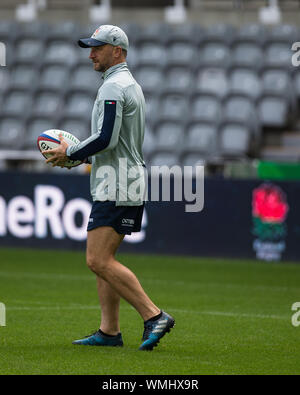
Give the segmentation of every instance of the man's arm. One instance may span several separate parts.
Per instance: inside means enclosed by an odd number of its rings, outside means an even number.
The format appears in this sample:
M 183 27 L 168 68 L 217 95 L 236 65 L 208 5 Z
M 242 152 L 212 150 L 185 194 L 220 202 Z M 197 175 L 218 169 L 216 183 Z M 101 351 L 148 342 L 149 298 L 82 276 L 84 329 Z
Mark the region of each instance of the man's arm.
M 122 92 L 112 85 L 106 87 L 101 93 L 100 98 L 101 111 L 103 116 L 99 116 L 98 125 L 98 132 L 75 146 L 69 146 L 66 152 L 67 156 L 72 160 L 83 160 L 97 153 L 113 149 L 118 143 L 122 120 L 123 104 Z M 107 99 L 110 97 L 114 97 L 117 99 Z

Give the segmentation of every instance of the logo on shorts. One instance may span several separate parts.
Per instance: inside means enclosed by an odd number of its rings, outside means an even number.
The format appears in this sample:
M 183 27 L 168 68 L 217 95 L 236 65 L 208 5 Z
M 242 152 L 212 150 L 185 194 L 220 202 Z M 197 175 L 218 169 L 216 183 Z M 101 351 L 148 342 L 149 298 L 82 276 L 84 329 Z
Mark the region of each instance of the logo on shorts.
M 122 225 L 127 226 L 133 227 L 134 226 L 134 222 L 136 222 L 132 219 L 127 219 L 123 218 L 122 221 Z
M 95 220 L 93 218 L 89 218 L 89 223 L 93 222 Z

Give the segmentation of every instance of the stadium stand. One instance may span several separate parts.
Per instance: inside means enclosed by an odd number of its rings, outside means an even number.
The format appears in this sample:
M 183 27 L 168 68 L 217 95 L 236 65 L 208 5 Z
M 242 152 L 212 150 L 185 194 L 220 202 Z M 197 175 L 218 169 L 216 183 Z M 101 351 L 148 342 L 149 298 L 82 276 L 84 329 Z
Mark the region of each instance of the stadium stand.
M 300 73 L 291 63 L 292 52 L 291 44 L 300 38 L 300 29 L 295 25 L 283 24 L 270 28 L 257 23 L 245 24 L 239 27 L 223 23 L 216 25 L 203 26 L 194 22 L 173 26 L 160 21 L 144 25 L 133 22 L 124 22 L 121 26 L 128 34 L 131 44 L 128 56 L 128 63 L 136 78 L 143 88 L 147 104 L 146 110 L 147 130 L 145 140 L 145 157 L 152 164 L 183 164 L 205 160 L 209 164 L 217 160 L 257 158 L 268 153 L 265 149 L 265 135 L 270 130 L 280 134 L 296 129 L 299 115 L 300 87 Z M 8 149 L 12 144 L 19 149 L 35 149 L 36 136 L 43 130 L 57 126 L 71 131 L 81 139 L 88 136 L 90 115 L 97 89 L 102 83 L 100 76 L 93 71 L 88 56 L 88 52 L 77 47 L 75 38 L 92 33 L 94 26 L 73 21 L 54 23 L 39 20 L 29 23 L 4 20 L 0 22 L 0 40 L 7 44 L 7 67 L 0 67 L 0 150 Z M 49 1 L 49 8 L 69 7 L 70 1 Z M 203 7 L 213 7 L 213 2 L 203 1 Z M 84 2 L 74 2 L 74 7 L 84 7 Z M 22 134 L 29 137 L 26 144 L 22 144 Z M 9 138 L 5 139 L 5 130 L 9 130 Z

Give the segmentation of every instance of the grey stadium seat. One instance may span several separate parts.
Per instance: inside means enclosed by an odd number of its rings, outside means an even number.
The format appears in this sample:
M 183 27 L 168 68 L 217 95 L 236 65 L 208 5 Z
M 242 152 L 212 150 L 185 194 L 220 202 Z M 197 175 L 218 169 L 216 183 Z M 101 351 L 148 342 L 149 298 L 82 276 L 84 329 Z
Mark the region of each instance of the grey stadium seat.
M 187 129 L 184 137 L 185 141 L 184 147 L 184 151 L 195 151 L 208 156 L 214 153 L 216 149 L 217 137 L 217 123 L 201 122 L 195 122 L 190 124 Z
M 268 36 L 268 32 L 265 26 L 260 24 L 258 24 L 252 23 L 254 24 L 249 24 L 243 25 L 240 27 L 234 40 L 235 43 L 253 43 L 262 47 Z
M 30 91 L 24 90 L 10 90 L 5 97 L 2 107 L 2 112 L 6 114 L 24 117 L 27 113 L 32 107 L 32 96 Z
M 268 38 L 268 41 L 279 42 L 284 42 L 290 45 L 291 46 L 293 42 L 299 40 L 299 28 L 293 25 L 287 24 L 283 24 L 281 25 L 277 25 L 272 28 Z
M 280 67 L 284 69 L 293 69 L 292 62 L 291 63 L 292 56 L 295 52 L 291 50 L 292 42 L 291 44 L 287 43 L 271 43 L 271 44 L 267 46 L 265 50 L 264 61 L 264 66 L 267 67 Z
M 34 100 L 33 107 L 33 112 L 31 112 L 35 115 L 56 116 L 62 106 L 62 101 L 61 97 L 56 93 L 58 92 L 49 91 L 45 91 L 41 90 L 36 93 Z
M 92 96 L 86 93 L 80 92 L 75 92 L 67 95 L 64 110 L 64 114 L 68 116 L 81 116 L 85 118 L 89 118 L 90 119 L 94 103 L 95 98 L 92 98 Z
M 0 92 L 4 91 L 9 85 L 10 83 L 10 73 L 7 67 L 0 67 Z
M 26 138 L 24 142 L 24 148 L 29 149 L 36 149 L 37 145 L 37 137 L 43 132 L 47 130 L 52 129 L 57 127 L 57 125 L 53 119 L 54 118 L 40 117 L 33 117 L 27 122 L 26 127 L 26 133 L 25 131 Z
M 40 63 L 40 60 L 43 58 L 44 54 L 44 44 L 40 38 L 39 37 L 35 37 L 31 38 L 28 38 L 17 40 L 15 52 L 16 61 L 23 62 L 29 62 L 33 64 L 36 63 Z
M 169 95 L 162 96 L 160 102 L 160 110 L 159 117 L 163 120 L 172 120 L 183 121 L 187 117 L 188 113 L 188 101 L 185 94 L 167 94 Z
M 161 85 L 163 80 L 163 73 L 161 69 L 157 67 L 145 66 L 141 67 L 139 67 L 136 71 L 134 76 L 136 80 L 141 86 L 143 90 L 150 93 L 154 93 L 160 90 Z
M 170 43 L 167 47 L 167 65 L 170 66 L 176 65 L 183 66 L 190 68 L 192 68 L 195 61 L 197 61 L 198 51 L 196 46 L 190 42 L 188 43 L 175 41 Z
M 161 44 L 154 43 L 150 42 L 146 42 L 141 45 L 137 48 L 139 57 L 138 62 L 138 66 L 144 65 L 157 66 L 157 67 L 165 65 L 167 58 L 165 47 Z
M 158 96 L 153 94 L 149 94 L 149 92 L 144 92 L 145 98 L 146 103 L 145 112 L 146 121 L 151 124 L 151 125 L 155 123 L 157 118 L 159 114 L 159 100 Z
M 255 100 L 261 95 L 262 88 L 261 85 L 261 81 L 258 75 L 254 70 L 248 69 L 244 69 L 240 68 L 242 69 L 237 69 L 233 70 L 230 74 L 230 93 L 236 93 L 243 94 L 248 96 Z
M 68 66 L 59 64 L 49 64 L 45 65 L 41 72 L 39 80 L 39 87 L 45 89 L 51 89 L 64 90 L 68 86 L 69 78 L 69 70 Z
M 178 155 L 174 153 L 166 152 L 157 152 L 152 155 L 151 156 L 148 161 L 149 166 L 161 166 L 165 165 L 170 167 L 176 165 L 180 165 L 180 160 Z
M 158 22 L 154 22 L 146 25 L 141 25 L 140 28 L 139 33 L 136 37 L 136 38 L 135 42 L 137 46 L 145 42 L 153 42 L 160 43 L 164 45 L 168 36 L 169 28 L 169 26 L 165 23 Z
M 240 157 L 245 157 L 248 153 L 250 149 L 250 145 L 251 133 L 247 126 L 242 123 L 232 123 L 226 123 L 221 126 L 219 132 L 219 148 L 221 156 Z
M 76 62 L 78 58 L 77 51 L 78 51 L 74 44 L 61 40 L 55 40 L 49 42 L 46 48 L 45 54 L 44 63 L 54 62 L 59 63 L 72 65 Z
M 184 127 L 181 123 L 175 122 L 161 122 L 156 126 L 155 131 L 155 145 L 157 150 L 175 152 L 178 148 L 182 146 Z
M 150 155 L 155 149 L 155 139 L 153 131 L 149 124 L 146 122 L 145 128 L 145 132 L 143 146 L 143 152 L 145 155 L 148 160 L 149 153 Z
M 0 117 L 0 149 L 18 149 L 22 148 L 22 144 L 24 140 L 24 125 L 22 119 L 18 119 L 15 117 L 9 118 L 11 117 Z
M 222 42 L 227 45 L 230 45 L 234 39 L 234 38 L 236 34 L 236 29 L 231 25 L 219 23 L 215 25 L 210 25 L 204 32 L 202 40 L 203 42 L 216 41 Z
M 214 94 L 222 98 L 228 93 L 229 89 L 227 74 L 224 69 L 216 68 L 207 68 L 199 71 L 197 78 L 195 82 L 194 91 L 196 93 L 209 93 Z
M 248 97 L 241 95 L 230 95 L 226 99 L 223 109 L 223 120 L 229 122 L 235 121 L 236 122 L 240 122 L 244 124 L 248 127 L 251 132 L 252 136 L 252 141 L 251 146 L 254 152 L 258 152 L 260 148 L 261 144 L 261 139 L 262 135 L 261 126 L 258 115 L 256 107 L 253 101 Z
M 80 141 L 82 141 L 89 137 L 91 134 L 90 126 L 90 122 L 82 119 L 78 117 L 63 117 L 59 122 L 59 129 L 64 130 L 71 133 L 77 137 Z
M 227 47 L 225 43 L 213 42 L 209 42 L 202 46 L 198 55 L 197 65 L 201 67 L 214 67 L 214 66 L 226 68 L 230 65 L 231 61 L 231 50 Z
M 247 67 L 256 69 L 260 69 L 263 64 L 263 58 L 264 54 L 262 49 L 255 43 L 238 43 L 233 47 L 232 54 L 232 67 Z
M 81 32 L 81 28 L 78 26 L 78 22 L 73 21 L 69 20 L 64 20 L 64 22 L 63 23 L 59 23 L 49 24 L 48 37 L 48 38 L 52 40 L 54 39 L 71 40 L 71 42 L 74 37 L 79 37 L 79 33 Z
M 90 92 L 97 92 L 101 85 L 102 85 L 103 81 L 100 74 L 94 71 L 91 65 L 89 66 L 84 66 L 78 65 L 72 74 L 70 79 L 69 88 L 75 90 L 80 90 Z
M 194 121 L 219 122 L 222 116 L 222 106 L 219 98 L 215 95 L 202 94 L 194 97 L 191 100 L 189 115 L 189 118 Z
M 191 152 L 183 152 L 182 156 L 181 157 L 180 163 L 182 167 L 187 166 L 192 166 L 194 167 L 198 165 L 198 166 L 202 166 L 206 164 L 205 163 L 209 161 L 210 158 L 206 158 L 203 154 L 199 153 Z
M 270 95 L 266 95 L 260 99 L 258 106 L 258 112 L 261 124 L 265 127 L 283 128 L 289 125 L 289 104 L 287 99 L 276 96 Z
M 296 115 L 297 109 L 297 99 L 296 92 L 293 85 L 292 79 L 287 71 L 282 70 L 278 70 L 267 70 L 263 73 L 262 77 L 262 81 L 264 93 L 277 95 L 282 96 L 287 98 L 290 104 L 290 108 L 292 112 Z
M 163 90 L 170 92 L 179 93 L 189 92 L 192 87 L 194 78 L 192 72 L 184 67 L 180 67 L 172 67 L 168 68 L 167 72 L 161 78 L 158 84 L 163 84 Z
M 198 24 L 192 23 L 186 23 L 182 24 L 171 26 L 169 32 L 167 40 L 167 46 L 171 45 L 172 43 L 177 42 L 189 44 L 199 45 L 202 39 L 204 33 L 204 29 Z
M 18 63 L 11 69 L 10 82 L 10 88 L 16 89 L 19 88 L 30 89 L 36 85 L 38 81 L 38 73 L 36 69 L 30 65 L 26 64 Z

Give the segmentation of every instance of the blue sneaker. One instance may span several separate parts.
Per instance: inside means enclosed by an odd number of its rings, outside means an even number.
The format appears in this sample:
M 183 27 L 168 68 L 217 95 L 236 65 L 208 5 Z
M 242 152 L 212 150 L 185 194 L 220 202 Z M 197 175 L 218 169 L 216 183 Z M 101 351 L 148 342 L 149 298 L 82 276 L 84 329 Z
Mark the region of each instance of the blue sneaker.
M 175 320 L 171 316 L 166 313 L 162 311 L 162 316 L 158 319 L 154 321 L 149 321 L 144 324 L 144 331 L 142 340 L 144 341 L 139 348 L 139 350 L 152 350 L 159 342 L 162 337 L 173 328 L 175 324 Z
M 79 345 L 103 346 L 123 346 L 123 342 L 121 333 L 115 336 L 107 336 L 98 330 L 90 335 L 87 336 L 83 339 L 73 341 L 72 344 Z

